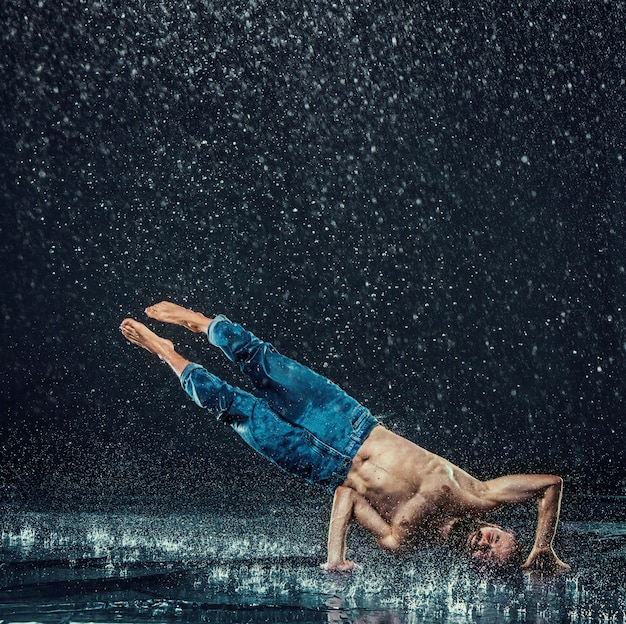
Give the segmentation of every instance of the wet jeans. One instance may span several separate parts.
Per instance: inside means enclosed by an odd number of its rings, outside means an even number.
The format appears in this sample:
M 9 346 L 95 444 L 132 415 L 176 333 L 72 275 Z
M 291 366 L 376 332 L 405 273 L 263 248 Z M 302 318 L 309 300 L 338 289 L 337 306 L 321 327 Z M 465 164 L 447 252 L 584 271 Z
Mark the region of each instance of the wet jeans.
M 303 365 L 278 353 L 272 345 L 259 339 L 239 325 L 220 315 L 213 320 L 208 331 L 209 342 L 218 347 L 250 377 L 258 393 L 258 397 L 228 384 L 197 364 L 189 364 L 181 374 L 181 385 L 198 405 L 212 412 L 218 420 L 230 425 L 253 449 L 288 473 L 325 488 L 332 493 L 345 480 L 352 461 L 358 450 L 378 422 L 370 412 L 336 385 Z

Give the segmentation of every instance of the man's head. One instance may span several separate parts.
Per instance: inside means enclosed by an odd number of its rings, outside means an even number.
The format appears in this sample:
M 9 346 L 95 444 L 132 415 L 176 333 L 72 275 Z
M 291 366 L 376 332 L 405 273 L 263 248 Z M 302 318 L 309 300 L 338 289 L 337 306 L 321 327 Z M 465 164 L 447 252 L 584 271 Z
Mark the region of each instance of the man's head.
M 514 534 L 505 530 L 498 526 L 484 523 L 484 525 L 469 533 L 466 543 L 467 550 L 473 562 L 479 567 L 493 567 L 498 568 L 509 565 L 518 558 L 519 545 Z
M 496 525 L 473 519 L 460 519 L 453 527 L 448 538 L 449 545 L 456 550 L 468 554 L 475 567 L 499 569 L 521 565 L 521 548 L 514 534 Z

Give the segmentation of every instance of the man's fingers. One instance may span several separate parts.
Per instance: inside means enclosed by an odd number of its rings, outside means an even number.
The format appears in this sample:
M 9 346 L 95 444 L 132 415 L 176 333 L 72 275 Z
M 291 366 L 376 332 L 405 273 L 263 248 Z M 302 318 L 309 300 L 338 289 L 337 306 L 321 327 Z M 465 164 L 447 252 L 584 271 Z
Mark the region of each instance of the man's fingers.
M 354 570 L 361 570 L 363 567 L 350 561 L 346 561 L 340 564 L 330 564 L 326 563 L 319 566 L 327 572 L 332 573 L 346 573 L 350 572 Z
M 565 570 L 570 569 L 570 566 L 554 555 L 551 555 L 547 553 L 539 553 L 537 554 L 531 554 L 525 563 L 521 567 L 521 569 L 528 570 L 532 568 L 542 571 L 558 568 Z

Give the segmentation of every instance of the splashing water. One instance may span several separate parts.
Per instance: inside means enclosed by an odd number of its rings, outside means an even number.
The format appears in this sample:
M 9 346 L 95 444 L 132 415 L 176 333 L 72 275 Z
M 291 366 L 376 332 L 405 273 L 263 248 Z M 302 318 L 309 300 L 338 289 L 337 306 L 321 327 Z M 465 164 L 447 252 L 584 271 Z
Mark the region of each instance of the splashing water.
M 364 567 L 348 577 L 328 575 L 319 568 L 324 556 L 322 535 L 305 522 L 293 520 L 297 512 L 287 507 L 278 511 L 244 517 L 237 514 L 185 513 L 8 513 L 3 517 L 2 537 L 4 564 L 0 572 L 1 583 L 0 616 L 6 620 L 28 617 L 38 621 L 58 621 L 59 612 L 78 620 L 113 617 L 122 622 L 141 618 L 184 617 L 189 621 L 272 621 L 327 622 L 426 622 L 459 623 L 480 621 L 517 622 L 622 622 L 626 614 L 626 598 L 622 572 L 626 558 L 626 524 L 622 522 L 565 522 L 562 528 L 564 549 L 573 571 L 560 577 L 532 577 L 521 574 L 506 578 L 483 578 L 444 551 L 424 552 L 402 561 L 379 553 L 359 533 L 352 536 L 353 555 Z

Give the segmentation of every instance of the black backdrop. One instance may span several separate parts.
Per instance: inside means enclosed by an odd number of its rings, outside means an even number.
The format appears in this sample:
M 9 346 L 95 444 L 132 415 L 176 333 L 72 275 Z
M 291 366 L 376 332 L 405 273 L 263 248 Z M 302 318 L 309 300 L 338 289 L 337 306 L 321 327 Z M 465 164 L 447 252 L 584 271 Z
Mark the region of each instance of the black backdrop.
M 224 312 L 345 387 L 397 431 L 483 476 L 509 471 L 549 471 L 564 474 L 570 491 L 626 494 L 624 439 L 625 348 L 624 115 L 626 66 L 623 39 L 626 8 L 623 2 L 471 2 L 256 2 L 109 2 L 4 0 L 1 7 L 2 232 L 0 481 L 4 498 L 44 505 L 70 502 L 168 501 L 188 505 L 200 499 L 282 495 L 294 485 L 247 451 L 239 440 L 192 405 L 167 369 L 121 339 L 119 321 L 166 297 L 208 312 Z M 245 382 L 197 339 L 176 328 L 161 329 L 186 353 L 236 384 Z

